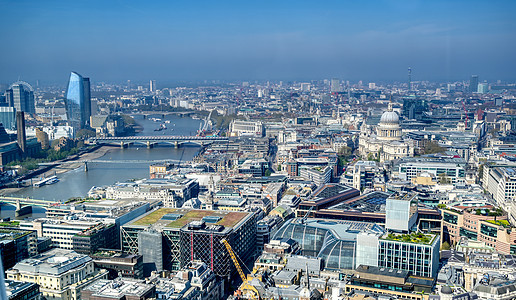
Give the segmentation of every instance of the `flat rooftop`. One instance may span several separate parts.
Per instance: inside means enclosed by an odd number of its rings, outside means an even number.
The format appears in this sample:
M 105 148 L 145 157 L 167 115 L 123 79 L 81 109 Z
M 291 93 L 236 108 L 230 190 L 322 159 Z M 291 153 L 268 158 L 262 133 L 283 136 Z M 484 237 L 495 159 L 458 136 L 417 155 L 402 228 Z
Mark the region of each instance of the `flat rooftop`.
M 28 259 L 25 259 L 16 264 L 13 268 L 20 271 L 22 273 L 34 273 L 32 274 L 43 273 L 57 275 L 61 274 L 67 271 L 82 265 L 92 260 L 89 256 L 70 250 L 55 248 L 48 251 Z
M 122 280 L 118 279 L 114 280 L 99 279 L 92 284 L 86 287 L 85 290 L 93 292 L 93 296 L 101 297 L 118 299 L 125 295 L 126 296 L 135 296 L 140 297 L 144 296 L 147 292 L 153 288 L 153 284 L 145 284 L 144 282 L 127 280 Z
M 166 208 L 162 208 L 144 215 L 125 226 L 147 226 L 155 224 L 158 224 L 164 227 L 173 228 L 181 228 L 189 223 L 193 221 L 200 221 L 204 219 L 209 221 L 213 220 L 217 222 L 209 224 L 212 225 L 221 225 L 227 227 L 235 227 L 240 222 L 248 217 L 252 213 L 242 212 L 218 211 L 208 210 L 186 209 Z
M 352 198 L 341 203 L 335 205 L 328 208 L 330 210 L 352 211 L 363 212 L 371 212 L 378 213 L 380 212 L 385 213 L 386 200 L 391 194 L 384 192 L 375 191 L 356 197 Z

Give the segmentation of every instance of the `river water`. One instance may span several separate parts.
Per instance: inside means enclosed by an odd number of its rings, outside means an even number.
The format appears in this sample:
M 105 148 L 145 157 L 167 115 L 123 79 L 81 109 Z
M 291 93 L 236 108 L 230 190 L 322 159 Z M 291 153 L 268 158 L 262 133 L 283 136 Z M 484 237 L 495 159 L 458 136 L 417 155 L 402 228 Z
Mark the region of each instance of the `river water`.
M 197 154 L 200 148 L 195 146 L 187 146 L 176 149 L 172 146 L 166 146 L 160 145 L 150 149 L 143 145 L 133 145 L 128 148 L 112 147 L 108 153 L 98 159 L 117 161 L 119 163 L 88 163 L 88 173 L 82 167 L 57 175 L 60 180 L 58 183 L 46 186 L 26 188 L 6 196 L 25 197 L 48 200 L 65 201 L 73 197 L 85 197 L 92 186 L 101 186 L 136 179 L 149 177 L 149 162 L 139 163 L 125 163 L 120 161 L 135 160 L 161 160 L 165 159 L 178 160 L 182 157 L 183 161 L 189 161 Z M 170 115 L 164 117 L 160 115 L 150 116 L 146 119 L 138 115 L 134 117 L 136 122 L 144 128 L 138 135 L 148 136 L 153 135 L 195 135 L 202 121 L 193 119 L 189 117 L 181 117 Z M 14 206 L 5 205 L 0 208 L 0 218 L 14 217 Z M 44 215 L 44 209 L 33 207 L 33 214 L 23 217 L 40 217 Z M 166 119 L 171 123 L 166 123 L 167 129 L 160 131 L 155 131 Z M 157 122 L 149 120 L 153 117 L 162 119 Z

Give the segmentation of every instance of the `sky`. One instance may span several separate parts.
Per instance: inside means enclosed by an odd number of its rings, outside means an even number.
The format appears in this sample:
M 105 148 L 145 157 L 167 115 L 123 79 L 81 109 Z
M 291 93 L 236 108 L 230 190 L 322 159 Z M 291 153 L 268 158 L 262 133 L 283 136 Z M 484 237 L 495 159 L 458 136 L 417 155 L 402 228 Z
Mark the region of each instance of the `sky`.
M 153 79 L 163 82 L 209 80 L 289 80 L 298 81 L 331 78 L 354 81 L 362 80 L 366 82 L 406 81 L 408 67 L 412 68 L 413 80 L 447 81 L 466 80 L 474 73 L 482 80 L 516 81 L 516 1 L 437 0 L 429 1 L 410 0 L 326 1 L 194 1 L 142 1 L 122 0 L 54 1 L 0 0 L 0 83 L 9 83 L 21 79 L 31 82 L 66 83 L 70 71 L 75 71 L 93 81 L 122 82 L 129 80 L 136 82 Z

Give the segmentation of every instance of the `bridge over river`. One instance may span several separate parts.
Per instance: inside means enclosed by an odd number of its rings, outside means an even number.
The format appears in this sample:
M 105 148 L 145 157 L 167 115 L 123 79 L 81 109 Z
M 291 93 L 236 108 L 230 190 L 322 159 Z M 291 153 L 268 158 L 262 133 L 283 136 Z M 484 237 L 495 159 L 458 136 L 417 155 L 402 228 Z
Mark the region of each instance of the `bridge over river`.
M 27 198 L 0 196 L 0 204 L 6 203 L 8 204 L 12 204 L 16 206 L 15 215 L 16 217 L 31 213 L 32 211 L 32 206 L 37 206 L 47 208 L 61 203 L 54 200 L 44 200 Z
M 174 145 L 176 148 L 183 144 L 196 144 L 202 146 L 210 144 L 216 142 L 228 142 L 229 139 L 226 137 L 222 137 L 214 136 L 216 137 L 190 136 L 128 136 L 126 137 L 94 137 L 89 139 L 87 143 L 94 144 L 110 144 L 119 145 L 124 148 L 131 144 L 140 144 L 145 145 L 150 148 L 159 143 Z

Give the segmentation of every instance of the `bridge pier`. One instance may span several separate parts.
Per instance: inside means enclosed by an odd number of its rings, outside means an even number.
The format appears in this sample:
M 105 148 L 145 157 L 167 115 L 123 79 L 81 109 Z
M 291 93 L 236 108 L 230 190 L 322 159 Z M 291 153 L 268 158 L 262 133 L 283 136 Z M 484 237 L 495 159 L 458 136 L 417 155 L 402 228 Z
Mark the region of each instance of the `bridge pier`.
M 16 204 L 15 217 L 19 217 L 27 214 L 32 213 L 32 207 L 30 206 L 26 206 L 22 207 L 20 200 L 21 199 L 17 199 L 16 202 Z
M 178 141 L 174 141 L 174 148 L 178 149 L 179 147 L 179 142 Z
M 84 164 L 84 171 L 87 172 L 88 172 L 88 168 L 87 161 L 85 161 Z
M 155 142 L 147 141 L 147 148 L 151 149 L 155 147 L 154 146 L 158 143 Z
M 24 206 L 19 209 L 17 208 L 15 211 L 15 217 L 19 217 L 24 215 L 32 213 L 32 206 Z
M 120 143 L 120 147 L 123 149 L 128 147 L 129 144 L 127 144 L 122 141 Z

